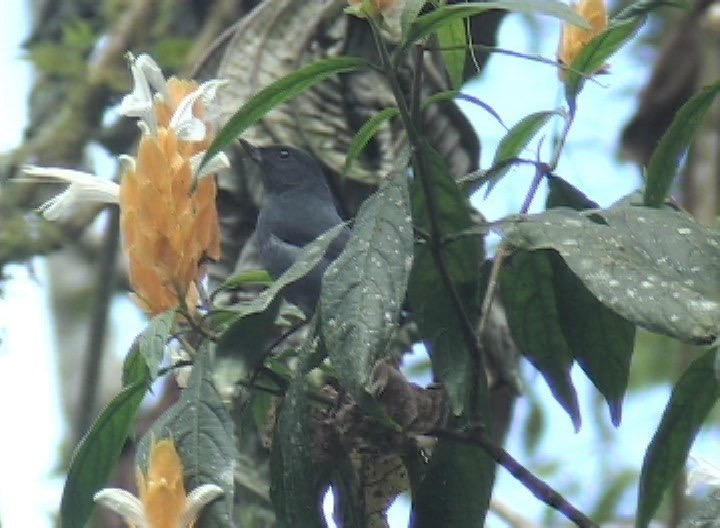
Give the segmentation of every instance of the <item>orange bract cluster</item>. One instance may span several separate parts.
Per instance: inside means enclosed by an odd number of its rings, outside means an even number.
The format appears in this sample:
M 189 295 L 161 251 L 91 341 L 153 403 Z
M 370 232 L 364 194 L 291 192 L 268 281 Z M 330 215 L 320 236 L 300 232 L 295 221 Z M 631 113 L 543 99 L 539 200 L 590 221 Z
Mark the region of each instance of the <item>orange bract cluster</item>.
M 579 4 L 573 6 L 576 12 L 586 20 L 590 26 L 590 29 L 583 29 L 566 23 L 563 25 L 562 34 L 558 51 L 558 58 L 561 63 L 567 66 L 571 65 L 574 60 L 590 41 L 605 30 L 608 25 L 608 18 L 605 0 L 582 0 Z
M 151 445 L 147 476 L 138 469 L 136 473 L 140 499 L 144 507 L 147 524 L 154 528 L 175 528 L 179 526 L 185 508 L 186 498 L 182 462 L 171 440 L 162 440 Z
M 171 117 L 182 99 L 198 87 L 195 82 L 170 79 L 167 85 L 168 97 L 163 101 L 156 101 L 154 108 L 157 130 L 156 134 L 144 134 L 139 144 L 136 164 L 123 174 L 120 186 L 121 225 L 129 261 L 131 285 L 142 308 L 150 314 L 156 314 L 184 303 L 191 308 L 197 303 L 197 291 L 193 282 L 204 278 L 205 270 L 202 263 L 205 258 L 217 260 L 220 256 L 220 237 L 215 199 L 217 190 L 214 178 L 208 177 L 201 179 L 193 191 L 193 172 L 191 157 L 207 149 L 213 137 L 209 134 L 201 141 L 183 141 L 170 126 Z M 193 106 L 193 115 L 201 120 L 204 116 L 203 102 L 198 99 Z

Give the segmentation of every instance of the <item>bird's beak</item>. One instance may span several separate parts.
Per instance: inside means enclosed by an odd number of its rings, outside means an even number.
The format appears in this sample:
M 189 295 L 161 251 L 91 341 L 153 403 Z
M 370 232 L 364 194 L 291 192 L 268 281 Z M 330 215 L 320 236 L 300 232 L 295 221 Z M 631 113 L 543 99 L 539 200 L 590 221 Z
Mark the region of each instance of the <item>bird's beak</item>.
M 247 154 L 254 162 L 259 163 L 262 161 L 261 151 L 256 147 L 252 145 L 244 139 L 238 139 L 243 149 Z

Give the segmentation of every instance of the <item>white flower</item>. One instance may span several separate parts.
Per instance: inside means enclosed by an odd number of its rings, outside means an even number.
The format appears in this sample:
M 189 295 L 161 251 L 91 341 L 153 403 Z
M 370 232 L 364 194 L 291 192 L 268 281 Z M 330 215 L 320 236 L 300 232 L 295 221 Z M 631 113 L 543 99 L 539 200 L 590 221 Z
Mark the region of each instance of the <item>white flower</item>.
M 122 115 L 130 117 L 139 117 L 152 131 L 156 130 L 155 116 L 153 111 L 154 99 L 151 87 L 160 93 L 161 98 L 166 96 L 166 81 L 159 67 L 149 55 L 143 54 L 136 59 L 129 51 L 127 57 L 129 61 L 133 79 L 133 91 L 123 98 L 118 108 L 118 112 Z
M 698 486 L 703 484 L 715 487 L 720 487 L 720 468 L 703 457 L 690 455 L 689 460 L 693 462 L 695 467 L 688 471 L 687 480 L 687 486 L 686 493 L 690 495 Z
M 77 204 L 83 202 L 106 203 L 118 203 L 119 187 L 117 183 L 100 178 L 87 172 L 58 168 L 46 168 L 29 165 L 24 167 L 23 172 L 32 178 L 43 179 L 54 179 L 71 184 L 65 191 L 49 200 L 40 206 L 39 210 L 46 219 L 53 221 L 59 219 Z
M 209 174 L 213 174 L 230 167 L 230 163 L 229 159 L 225 153 L 221 152 L 217 154 L 212 158 L 198 171 L 200 163 L 205 155 L 206 151 L 202 151 L 190 157 L 191 168 L 194 178 L 198 181 Z
M 170 120 L 169 126 L 176 134 L 179 139 L 186 141 L 202 141 L 206 135 L 206 127 L 204 122 L 193 114 L 192 110 L 195 103 L 199 98 L 207 106 L 214 98 L 217 92 L 217 88 L 227 82 L 222 80 L 211 80 L 202 84 L 195 90 L 183 98 L 177 107 Z

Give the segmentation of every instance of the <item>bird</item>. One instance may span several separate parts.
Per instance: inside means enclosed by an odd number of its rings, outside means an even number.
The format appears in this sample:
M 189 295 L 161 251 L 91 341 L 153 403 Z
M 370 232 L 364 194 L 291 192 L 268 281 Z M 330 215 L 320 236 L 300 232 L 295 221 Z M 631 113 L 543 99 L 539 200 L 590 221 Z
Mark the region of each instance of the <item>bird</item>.
M 265 192 L 265 199 L 258 215 L 255 232 L 257 245 L 262 265 L 274 280 L 279 278 L 299 257 L 304 247 L 332 228 L 344 222 L 339 213 L 319 161 L 306 151 L 290 146 L 280 145 L 257 147 L 245 141 L 241 141 L 243 148 L 253 162 L 258 165 Z M 309 318 L 314 312 L 320 295 L 322 278 L 328 267 L 342 253 L 352 233 L 346 226 L 330 244 L 322 260 L 304 277 L 284 289 L 284 298 L 294 304 Z

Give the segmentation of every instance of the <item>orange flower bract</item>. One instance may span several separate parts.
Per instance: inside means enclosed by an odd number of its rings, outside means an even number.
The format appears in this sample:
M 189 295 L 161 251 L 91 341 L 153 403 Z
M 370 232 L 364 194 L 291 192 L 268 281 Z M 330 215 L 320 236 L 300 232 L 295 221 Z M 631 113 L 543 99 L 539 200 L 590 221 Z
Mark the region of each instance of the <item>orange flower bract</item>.
M 564 65 L 569 66 L 590 41 L 605 30 L 608 25 L 608 18 L 605 0 L 581 0 L 579 4 L 573 5 L 574 10 L 588 22 L 590 29 L 584 29 L 567 23 L 563 24 L 562 32 L 558 52 L 558 60 Z
M 138 469 L 136 473 L 140 499 L 144 506 L 146 518 L 149 526 L 153 528 L 175 528 L 180 525 L 186 500 L 186 493 L 183 480 L 183 467 L 182 462 L 171 440 L 162 440 L 151 445 L 147 472 L 146 476 Z
M 187 141 L 180 139 L 169 125 L 171 117 L 182 99 L 197 88 L 197 83 L 172 79 L 167 84 L 168 100 L 155 102 L 154 108 L 157 130 L 155 134 L 144 134 L 140 142 L 135 166 L 124 173 L 120 185 L 121 226 L 129 262 L 131 285 L 141 306 L 152 315 L 178 306 L 184 301 L 190 308 L 198 301 L 194 282 L 203 279 L 205 272 L 202 263 L 205 258 L 217 260 L 220 256 L 220 237 L 215 199 L 217 190 L 214 177 L 202 178 L 193 191 L 193 172 L 191 158 L 205 150 L 213 138 L 209 134 L 201 141 Z M 193 109 L 193 115 L 202 119 L 204 112 L 201 101 L 197 100 Z

